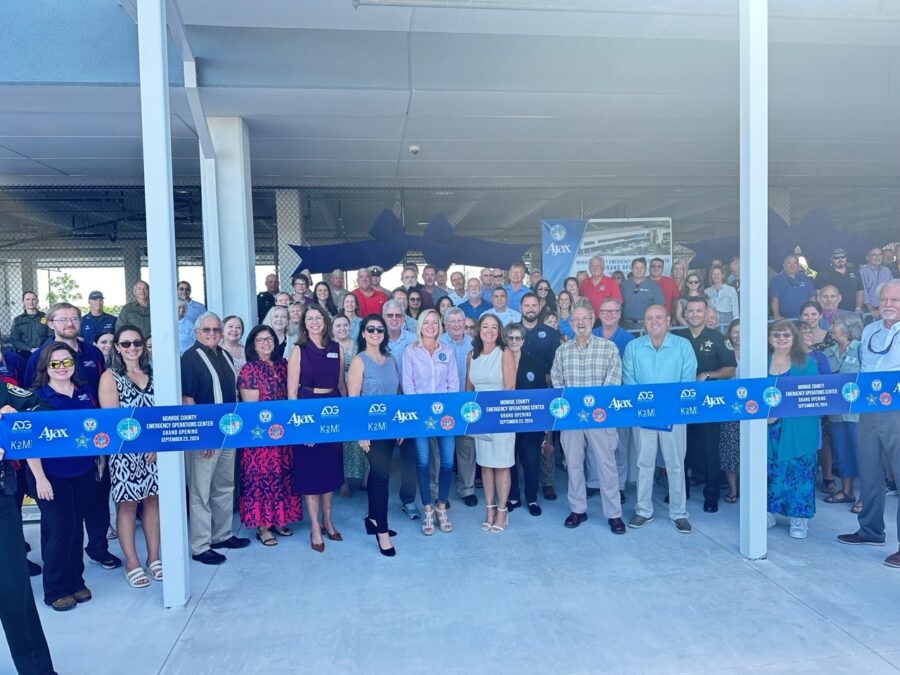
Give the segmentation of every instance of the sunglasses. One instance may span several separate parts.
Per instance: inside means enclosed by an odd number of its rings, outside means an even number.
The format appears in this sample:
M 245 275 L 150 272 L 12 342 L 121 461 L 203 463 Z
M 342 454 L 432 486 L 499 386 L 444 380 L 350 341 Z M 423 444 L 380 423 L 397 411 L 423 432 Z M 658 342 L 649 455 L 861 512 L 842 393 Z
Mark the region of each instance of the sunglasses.
M 145 341 L 141 340 L 135 340 L 131 341 L 127 340 L 123 340 L 117 344 L 122 348 L 127 349 L 133 347 L 131 346 L 138 348 L 143 347 Z
M 774 339 L 787 339 L 792 337 L 792 333 L 789 331 L 775 331 L 770 333 L 770 336 Z
M 410 297 L 409 300 L 410 303 L 421 303 L 422 301 L 422 299 L 417 297 Z
M 207 335 L 212 334 L 222 334 L 222 327 L 203 327 L 197 330 L 201 331 L 200 332 Z
M 370 325 L 365 328 L 367 333 L 372 334 L 382 334 L 385 332 L 385 328 L 381 326 L 374 326 Z
M 70 357 L 67 357 L 61 360 L 51 360 L 47 363 L 50 369 L 68 368 L 73 367 L 75 363 L 74 359 Z
M 403 318 L 404 314 L 394 313 L 389 313 L 384 316 L 389 319 L 394 319 Z

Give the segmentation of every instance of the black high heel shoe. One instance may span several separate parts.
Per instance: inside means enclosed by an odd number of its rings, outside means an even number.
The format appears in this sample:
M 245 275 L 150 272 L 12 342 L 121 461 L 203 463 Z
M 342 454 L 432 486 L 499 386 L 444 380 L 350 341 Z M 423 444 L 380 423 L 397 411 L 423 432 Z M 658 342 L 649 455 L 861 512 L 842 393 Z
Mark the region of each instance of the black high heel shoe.
M 394 557 L 396 554 L 396 549 L 392 546 L 386 549 L 382 548 L 379 539 L 376 534 L 376 543 L 381 554 L 386 557 Z
M 364 519 L 365 528 L 368 535 L 377 535 L 377 527 L 375 523 L 371 518 L 367 516 Z M 390 529 L 389 528 L 388 533 L 391 537 L 397 536 L 397 532 Z

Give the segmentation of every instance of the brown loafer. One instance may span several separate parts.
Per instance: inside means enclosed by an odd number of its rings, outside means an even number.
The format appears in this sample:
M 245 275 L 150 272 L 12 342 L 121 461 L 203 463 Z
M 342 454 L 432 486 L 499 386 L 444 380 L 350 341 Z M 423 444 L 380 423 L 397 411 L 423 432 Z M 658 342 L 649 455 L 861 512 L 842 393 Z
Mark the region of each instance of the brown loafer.
M 54 610 L 61 612 L 71 610 L 77 606 L 77 600 L 71 595 L 53 601 L 50 605 Z
M 581 523 L 585 522 L 588 518 L 586 513 L 577 513 L 571 512 L 564 522 L 564 527 L 571 529 L 577 528 Z
M 609 518 L 608 523 L 610 527 L 611 532 L 615 534 L 626 534 L 626 527 L 624 521 L 620 518 Z
M 92 594 L 90 590 L 84 587 L 76 592 L 71 595 L 78 604 L 90 601 L 92 598 Z
M 896 568 L 900 568 L 900 550 L 884 559 L 884 564 Z

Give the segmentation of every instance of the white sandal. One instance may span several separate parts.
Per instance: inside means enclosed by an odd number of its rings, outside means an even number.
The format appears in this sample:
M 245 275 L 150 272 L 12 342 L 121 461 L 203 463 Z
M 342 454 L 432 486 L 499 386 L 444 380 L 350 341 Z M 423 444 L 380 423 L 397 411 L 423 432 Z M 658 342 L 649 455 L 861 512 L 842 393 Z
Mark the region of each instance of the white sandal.
M 486 511 L 486 520 L 482 523 L 481 528 L 482 531 L 490 531 L 492 526 L 492 522 L 487 521 L 488 516 Z M 486 510 L 492 509 L 496 509 L 498 505 L 494 504 L 490 504 L 486 505 Z
M 436 509 L 439 528 L 442 533 L 447 533 L 451 532 L 453 528 L 452 524 L 449 519 L 446 508 L 442 509 Z
M 433 535 L 435 531 L 434 524 L 434 507 L 430 510 L 423 509 L 424 513 L 424 518 L 422 526 L 422 531 L 424 535 L 429 536 Z
M 148 563 L 148 568 L 152 577 L 157 581 L 163 581 L 163 568 L 162 564 L 160 560 L 156 560 Z
M 500 533 L 505 531 L 505 526 L 500 526 L 493 523 L 490 528 L 490 533 Z M 508 512 L 509 509 L 504 507 L 505 508 L 498 508 L 498 512 Z M 507 517 L 507 521 L 506 525 L 508 526 L 508 515 Z
M 129 585 L 134 588 L 147 588 L 150 584 L 150 580 L 143 568 L 139 566 L 130 571 L 125 573 L 126 579 Z

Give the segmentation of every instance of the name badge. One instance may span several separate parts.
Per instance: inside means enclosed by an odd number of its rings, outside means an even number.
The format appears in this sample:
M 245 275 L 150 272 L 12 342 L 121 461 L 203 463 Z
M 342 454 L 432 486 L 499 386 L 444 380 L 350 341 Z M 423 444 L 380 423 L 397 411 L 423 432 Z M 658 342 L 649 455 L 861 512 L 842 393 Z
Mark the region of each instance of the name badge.
M 340 357 L 339 353 L 335 352 L 328 352 L 327 354 L 327 358 L 335 359 Z

